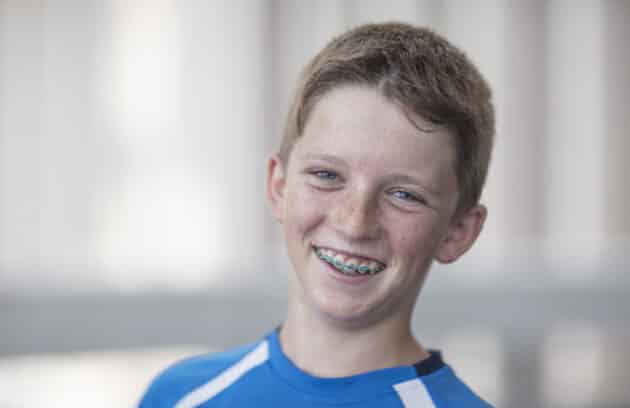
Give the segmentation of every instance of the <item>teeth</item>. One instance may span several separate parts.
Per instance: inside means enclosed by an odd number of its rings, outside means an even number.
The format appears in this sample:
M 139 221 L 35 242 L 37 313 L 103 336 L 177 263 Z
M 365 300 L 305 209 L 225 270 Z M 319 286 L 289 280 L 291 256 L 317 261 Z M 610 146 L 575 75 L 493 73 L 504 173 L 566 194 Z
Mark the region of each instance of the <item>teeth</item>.
M 366 274 L 370 272 L 370 268 L 368 264 L 363 263 L 361 264 L 360 264 L 358 268 L 358 272 L 362 274 Z
M 343 266 L 344 262 L 344 258 L 342 255 L 338 254 L 336 255 L 335 255 L 333 259 L 333 264 L 334 262 L 335 266 L 339 267 Z
M 386 266 L 374 261 L 365 262 L 351 257 L 347 258 L 341 254 L 337 254 L 332 250 L 315 247 L 315 252 L 318 257 L 332 265 L 343 274 L 350 275 L 373 275 L 382 271 Z

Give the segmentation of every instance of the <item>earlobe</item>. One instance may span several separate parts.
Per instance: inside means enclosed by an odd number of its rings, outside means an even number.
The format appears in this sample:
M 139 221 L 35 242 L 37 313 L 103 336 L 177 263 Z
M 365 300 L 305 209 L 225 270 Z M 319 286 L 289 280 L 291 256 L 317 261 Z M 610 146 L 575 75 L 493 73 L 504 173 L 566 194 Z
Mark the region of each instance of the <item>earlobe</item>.
M 481 205 L 476 205 L 455 220 L 449 228 L 447 235 L 441 243 L 435 257 L 438 262 L 443 263 L 451 263 L 455 261 L 470 249 L 479 235 L 483 227 L 487 214 L 487 210 L 485 206 Z
M 284 216 L 284 191 L 286 183 L 285 165 L 277 155 L 274 155 L 269 158 L 267 165 L 266 186 L 266 197 L 273 216 L 278 222 L 282 223 Z

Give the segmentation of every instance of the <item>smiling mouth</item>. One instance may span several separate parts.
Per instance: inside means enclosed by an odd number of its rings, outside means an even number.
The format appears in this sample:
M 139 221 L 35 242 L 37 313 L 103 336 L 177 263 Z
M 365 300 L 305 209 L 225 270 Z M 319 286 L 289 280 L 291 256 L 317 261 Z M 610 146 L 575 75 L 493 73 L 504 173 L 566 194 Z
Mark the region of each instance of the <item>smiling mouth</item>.
M 314 251 L 317 257 L 330 265 L 335 269 L 345 275 L 352 276 L 375 275 L 383 271 L 387 266 L 377 261 L 364 259 L 360 257 L 354 257 L 349 255 L 338 253 L 330 249 L 313 246 Z

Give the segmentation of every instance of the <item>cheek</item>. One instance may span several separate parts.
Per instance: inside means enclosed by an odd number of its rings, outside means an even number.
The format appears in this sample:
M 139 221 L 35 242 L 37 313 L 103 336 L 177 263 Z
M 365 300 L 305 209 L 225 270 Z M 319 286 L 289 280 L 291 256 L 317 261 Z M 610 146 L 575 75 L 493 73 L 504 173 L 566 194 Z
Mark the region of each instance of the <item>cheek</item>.
M 390 235 L 393 238 L 392 243 L 393 250 L 400 256 L 407 258 L 412 262 L 419 261 L 421 258 L 432 257 L 432 253 L 437 247 L 439 243 L 439 232 L 436 224 L 427 219 L 421 219 L 414 222 L 399 222 L 396 229 L 397 233 Z
M 328 206 L 326 200 L 321 197 L 321 194 L 314 194 L 306 185 L 299 188 L 292 189 L 289 198 L 286 214 L 286 218 L 293 227 L 304 233 L 318 225 L 324 219 Z

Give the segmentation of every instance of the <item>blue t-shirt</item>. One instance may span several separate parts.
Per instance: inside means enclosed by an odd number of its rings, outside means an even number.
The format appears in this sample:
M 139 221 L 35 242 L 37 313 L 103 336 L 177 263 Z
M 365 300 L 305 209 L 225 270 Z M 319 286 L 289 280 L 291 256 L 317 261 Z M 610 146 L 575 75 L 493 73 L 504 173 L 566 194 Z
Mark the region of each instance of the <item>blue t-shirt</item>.
M 274 331 L 258 343 L 226 352 L 186 359 L 168 368 L 153 381 L 140 403 L 140 408 L 187 408 L 192 407 L 215 408 L 291 408 L 303 407 L 392 408 L 492 408 L 471 391 L 442 360 L 439 352 L 431 352 L 431 356 L 415 365 L 393 367 L 342 378 L 321 378 L 310 375 L 298 368 L 282 351 L 278 337 L 278 331 Z

